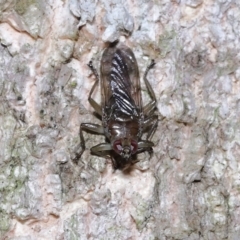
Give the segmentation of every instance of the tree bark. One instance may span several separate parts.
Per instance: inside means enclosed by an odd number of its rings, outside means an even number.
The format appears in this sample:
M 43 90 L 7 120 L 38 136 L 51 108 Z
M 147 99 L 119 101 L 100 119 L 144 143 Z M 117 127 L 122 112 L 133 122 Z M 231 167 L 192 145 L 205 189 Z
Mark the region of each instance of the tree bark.
M 0 6 L 0 52 L 0 132 L 1 136 L 0 171 L 0 239 L 23 240 L 43 240 L 47 239 L 66 240 L 102 239 L 187 240 L 236 240 L 240 238 L 240 173 L 239 169 L 240 147 L 240 83 L 239 52 L 240 4 L 236 1 L 210 1 L 196 0 L 174 1 L 111 1 L 81 0 L 57 1 L 4 0 Z M 138 155 L 138 161 L 128 173 L 120 170 L 113 171 L 110 159 L 93 156 L 88 149 L 106 140 L 102 137 L 89 133 L 84 133 L 87 148 L 77 163 L 71 159 L 79 149 L 79 127 L 82 122 L 102 123 L 95 115 L 87 99 L 95 79 L 87 65 L 91 59 L 98 70 L 102 51 L 111 42 L 117 40 L 123 42 L 133 50 L 139 65 L 144 103 L 148 102 L 149 97 L 142 79 L 145 70 L 151 59 L 155 59 L 156 65 L 149 73 L 148 78 L 156 94 L 159 119 L 157 130 L 152 139 L 155 144 L 152 158 L 147 152 Z M 100 102 L 100 92 L 93 94 L 96 101 Z

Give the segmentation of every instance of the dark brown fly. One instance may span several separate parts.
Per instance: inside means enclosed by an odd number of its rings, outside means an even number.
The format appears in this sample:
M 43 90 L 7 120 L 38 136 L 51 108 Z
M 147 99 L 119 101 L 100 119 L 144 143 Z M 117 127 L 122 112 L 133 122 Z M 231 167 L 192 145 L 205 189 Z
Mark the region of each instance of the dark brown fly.
M 101 156 L 111 155 L 114 168 L 123 168 L 133 163 L 135 155 L 144 151 L 152 152 L 153 143 L 149 141 L 157 127 L 158 117 L 153 113 L 156 109 L 156 98 L 153 90 L 146 77 L 149 70 L 154 64 L 154 60 L 147 68 L 144 75 L 145 84 L 152 100 L 144 107 L 142 107 L 141 89 L 138 66 L 134 55 L 131 49 L 122 44 L 115 44 L 105 49 L 102 56 L 101 63 L 101 75 L 100 80 L 95 68 L 90 61 L 89 65 L 97 79 L 90 92 L 88 100 L 97 113 L 102 117 L 102 126 L 90 123 L 82 123 L 80 129 L 81 148 L 80 156 L 85 149 L 85 143 L 83 135 L 83 129 L 98 134 L 106 135 L 107 142 L 99 144 L 91 148 L 91 152 L 96 155 Z M 92 94 L 97 85 L 101 79 L 101 97 L 102 99 L 101 106 L 92 98 Z M 141 139 L 144 132 L 147 132 L 145 140 Z

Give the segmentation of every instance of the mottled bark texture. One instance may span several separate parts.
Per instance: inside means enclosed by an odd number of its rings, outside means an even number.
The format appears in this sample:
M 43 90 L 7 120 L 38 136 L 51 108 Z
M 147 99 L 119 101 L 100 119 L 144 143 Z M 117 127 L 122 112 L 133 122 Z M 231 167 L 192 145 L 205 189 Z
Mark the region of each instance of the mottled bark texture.
M 0 229 L 1 239 L 22 240 L 62 240 L 108 239 L 124 240 L 128 239 L 161 240 L 183 239 L 188 240 L 236 240 L 240 239 L 240 89 L 240 69 L 239 65 L 240 51 L 240 2 L 235 0 L 188 0 L 182 1 L 132 0 L 124 1 L 108 0 L 2 0 L 0 6 L 0 69 L 0 147 Z M 111 160 L 90 155 L 89 148 L 104 141 L 103 137 L 84 132 L 87 148 L 78 163 L 71 161 L 79 143 L 79 126 L 81 122 L 101 123 L 92 113 L 92 109 L 87 101 L 89 91 L 95 79 L 86 65 L 92 57 L 94 65 L 98 68 L 102 51 L 105 46 L 118 38 L 134 50 L 142 76 L 151 59 L 157 63 L 147 76 L 156 94 L 158 103 L 159 125 L 153 139 L 155 145 L 152 159 L 147 153 L 139 154 L 139 161 L 130 172 L 112 171 Z M 146 103 L 149 97 L 143 85 L 143 98 Z M 94 97 L 99 100 L 97 92 Z

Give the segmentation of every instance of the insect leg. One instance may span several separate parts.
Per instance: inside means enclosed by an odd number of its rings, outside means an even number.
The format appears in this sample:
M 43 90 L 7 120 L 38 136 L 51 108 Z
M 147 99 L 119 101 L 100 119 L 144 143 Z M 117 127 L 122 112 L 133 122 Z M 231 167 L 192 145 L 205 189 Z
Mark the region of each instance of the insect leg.
M 152 98 L 152 101 L 150 102 L 145 106 L 144 105 L 143 112 L 145 116 L 147 116 L 151 114 L 154 110 L 156 107 L 156 97 L 154 92 L 152 88 L 152 87 L 147 79 L 147 75 L 149 71 L 155 64 L 154 60 L 152 60 L 150 64 L 147 68 L 144 74 L 144 81 L 151 98 Z
M 91 105 L 97 113 L 101 116 L 102 116 L 102 110 L 100 105 L 92 98 L 92 94 L 94 91 L 99 82 L 99 76 L 95 67 L 93 65 L 91 60 L 88 64 L 89 67 L 92 71 L 96 78 L 96 80 L 89 94 L 88 100 Z
M 140 153 L 146 151 L 148 151 L 151 156 L 153 150 L 152 149 L 153 145 L 154 146 L 153 142 L 146 140 L 142 140 L 138 142 L 138 149 L 136 153 Z
M 101 125 L 88 123 L 82 123 L 80 127 L 80 138 L 81 142 L 80 145 L 76 151 L 76 152 L 72 158 L 73 161 L 75 162 L 79 161 L 78 160 L 81 156 L 85 149 L 85 141 L 83 135 L 83 130 L 93 132 L 91 133 L 103 134 L 104 136 L 104 129 Z M 79 149 L 80 147 L 80 151 Z
M 92 132 L 93 133 L 101 134 L 104 135 L 104 129 L 101 125 L 89 123 L 82 123 L 80 127 L 80 135 L 81 145 L 83 149 L 84 152 L 85 148 L 85 141 L 83 136 L 83 132 L 82 132 L 83 130 Z
M 103 143 L 99 144 L 91 148 L 91 152 L 96 155 L 99 156 L 105 156 L 109 153 L 107 151 L 113 150 L 112 149 L 112 148 L 111 144 L 107 143 Z
M 149 138 L 150 140 L 155 131 L 157 127 L 158 123 L 158 115 L 153 115 L 149 117 L 144 120 L 143 125 L 143 132 L 147 132 L 145 131 L 148 130 L 147 137 L 146 139 L 148 140 Z

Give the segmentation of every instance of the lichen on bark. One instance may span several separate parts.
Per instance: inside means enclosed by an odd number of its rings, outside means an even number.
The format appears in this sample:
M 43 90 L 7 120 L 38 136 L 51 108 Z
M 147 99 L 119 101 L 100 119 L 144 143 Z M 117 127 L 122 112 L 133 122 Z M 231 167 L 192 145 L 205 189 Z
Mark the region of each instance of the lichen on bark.
M 240 110 L 239 81 L 240 77 L 239 60 L 239 45 L 240 4 L 235 1 L 207 1 L 197 0 L 177 1 L 104 1 L 87 0 L 53 1 L 5 0 L 0 5 L 0 134 L 1 138 L 0 169 L 0 239 L 7 239 L 147 239 L 180 239 L 189 240 L 218 239 L 238 239 L 240 234 L 239 186 L 240 126 L 239 122 Z M 148 78 L 156 94 L 159 119 L 158 128 L 153 138 L 155 145 L 152 159 L 147 153 L 139 154 L 139 161 L 130 172 L 112 171 L 111 160 L 90 155 L 89 148 L 104 141 L 104 137 L 84 133 L 87 149 L 77 163 L 71 160 L 79 147 L 79 127 L 82 122 L 102 123 L 92 114 L 93 110 L 87 100 L 89 92 L 95 80 L 87 66 L 91 58 L 98 70 L 102 49 L 117 38 L 133 49 L 139 66 L 141 77 L 151 59 L 155 59 L 156 65 L 149 73 Z M 150 99 L 143 84 L 143 99 L 145 103 Z M 100 102 L 99 93 L 93 96 Z

